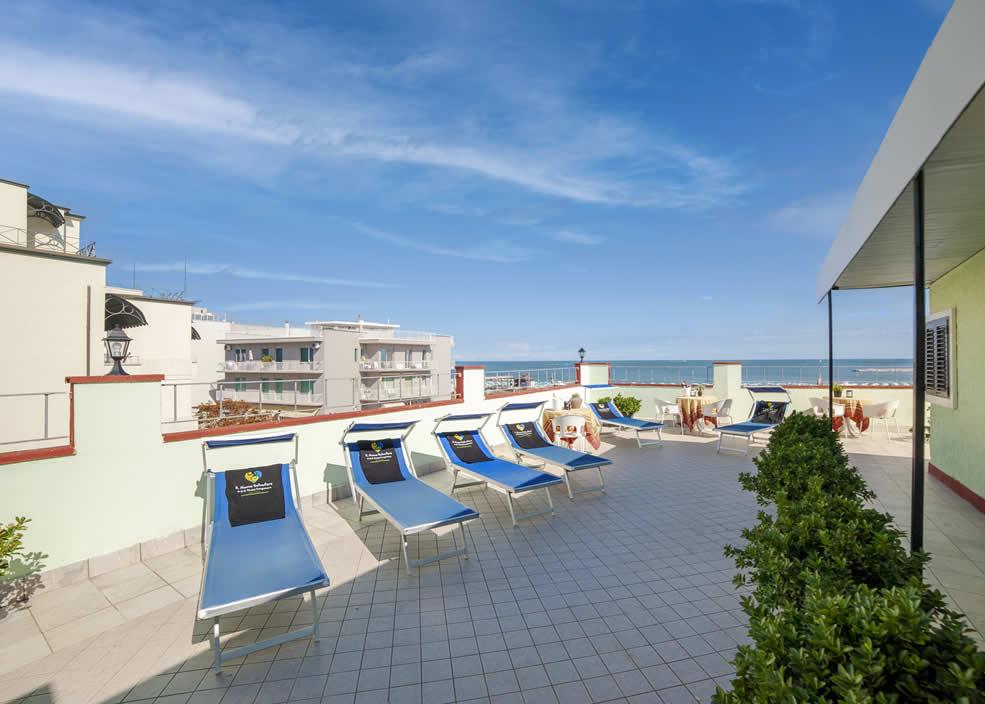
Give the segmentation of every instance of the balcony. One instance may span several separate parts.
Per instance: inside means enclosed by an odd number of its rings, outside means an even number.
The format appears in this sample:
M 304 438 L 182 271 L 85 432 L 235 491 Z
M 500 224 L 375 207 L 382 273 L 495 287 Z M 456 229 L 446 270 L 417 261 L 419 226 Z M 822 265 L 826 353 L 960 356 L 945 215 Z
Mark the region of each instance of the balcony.
M 366 343 L 411 344 L 429 343 L 437 337 L 442 337 L 444 336 L 432 332 L 408 330 L 400 330 L 382 331 L 374 330 L 361 333 L 359 337 L 361 342 Z
M 369 385 L 363 384 L 360 389 L 360 400 L 364 402 L 384 402 L 418 400 L 431 397 L 433 393 L 431 384 L 393 384 L 377 383 Z
M 227 361 L 219 365 L 218 371 L 223 372 L 286 373 L 304 373 L 317 374 L 321 372 L 323 368 L 322 362 L 306 362 L 295 360 L 289 360 L 277 362 L 268 362 L 250 360 L 246 361 Z
M 361 360 L 359 366 L 362 371 L 399 371 L 403 372 L 410 371 L 429 371 L 431 368 L 431 360 L 414 360 L 410 361 L 402 360 L 388 360 L 384 361 L 374 360 Z
M 0 225 L 0 244 L 17 246 L 32 250 L 68 254 L 91 257 L 95 257 L 95 242 L 82 246 L 77 242 L 68 241 L 58 233 L 46 233 L 10 226 Z

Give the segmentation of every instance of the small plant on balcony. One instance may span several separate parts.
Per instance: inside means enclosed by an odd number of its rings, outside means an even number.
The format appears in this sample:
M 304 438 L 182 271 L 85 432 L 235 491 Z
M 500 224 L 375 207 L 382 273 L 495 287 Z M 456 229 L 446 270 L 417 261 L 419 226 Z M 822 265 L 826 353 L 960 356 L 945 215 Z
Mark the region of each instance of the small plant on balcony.
M 627 417 L 631 417 L 641 409 L 642 401 L 638 398 L 630 396 L 624 396 L 620 393 L 613 397 L 605 397 L 598 399 L 597 403 L 606 403 L 611 401 L 622 414 Z
M 267 354 L 266 355 L 262 355 L 260 361 L 265 363 L 269 363 L 274 361 L 274 359 L 271 355 Z
M 10 567 L 12 558 L 22 555 L 23 543 L 23 536 L 26 530 L 26 526 L 30 519 L 23 517 L 16 517 L 13 523 L 5 524 L 0 524 L 0 580 L 5 577 Z
M 832 388 L 833 388 L 833 393 L 836 398 L 841 398 L 843 391 L 843 386 L 839 384 L 835 384 Z

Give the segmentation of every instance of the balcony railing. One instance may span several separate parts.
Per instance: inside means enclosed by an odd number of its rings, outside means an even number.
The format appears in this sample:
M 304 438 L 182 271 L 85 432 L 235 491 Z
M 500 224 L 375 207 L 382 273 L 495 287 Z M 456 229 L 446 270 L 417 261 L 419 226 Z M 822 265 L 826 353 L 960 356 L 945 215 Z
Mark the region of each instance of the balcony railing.
M 382 402 L 419 400 L 434 397 L 437 380 L 432 377 L 401 379 L 389 377 L 377 377 L 375 378 L 364 378 L 360 386 L 360 400 L 364 402 Z
M 82 246 L 77 243 L 67 241 L 61 234 L 44 233 L 11 226 L 0 225 L 0 244 L 13 245 L 30 249 L 42 251 L 57 252 L 91 257 L 95 255 L 95 242 Z
M 306 362 L 295 360 L 276 361 L 268 362 L 249 360 L 247 361 L 227 361 L 219 365 L 219 371 L 232 372 L 291 372 L 318 373 L 323 369 L 322 361 Z
M 574 366 L 566 367 L 510 370 L 487 371 L 485 378 L 485 392 L 490 393 L 511 392 L 534 388 L 548 388 L 575 383 L 576 379 Z
M 360 369 L 366 371 L 426 371 L 431 369 L 431 360 L 387 360 L 383 361 L 377 360 L 360 360 Z
M 630 384 L 681 384 L 686 381 L 692 384 L 711 384 L 713 380 L 713 373 L 711 365 L 677 366 L 617 366 L 610 366 L 609 377 L 610 383 L 615 384 L 623 383 Z
M 359 336 L 363 341 L 398 342 L 429 342 L 440 335 L 436 333 L 424 331 L 406 330 L 389 330 L 385 331 L 375 330 L 361 332 Z

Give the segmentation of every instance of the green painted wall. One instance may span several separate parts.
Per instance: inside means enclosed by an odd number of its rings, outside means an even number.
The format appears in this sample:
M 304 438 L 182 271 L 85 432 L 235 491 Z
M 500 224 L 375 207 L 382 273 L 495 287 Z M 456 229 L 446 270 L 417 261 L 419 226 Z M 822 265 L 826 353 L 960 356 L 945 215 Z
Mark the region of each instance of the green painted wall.
M 982 395 L 985 390 L 985 297 L 982 287 L 985 276 L 985 252 L 981 252 L 932 285 L 930 292 L 930 313 L 952 309 L 954 313 L 952 324 L 955 346 L 957 405 L 953 408 L 931 405 L 931 462 L 941 470 L 959 481 L 980 496 L 985 496 L 985 433 L 981 432 L 985 424 L 985 406 Z

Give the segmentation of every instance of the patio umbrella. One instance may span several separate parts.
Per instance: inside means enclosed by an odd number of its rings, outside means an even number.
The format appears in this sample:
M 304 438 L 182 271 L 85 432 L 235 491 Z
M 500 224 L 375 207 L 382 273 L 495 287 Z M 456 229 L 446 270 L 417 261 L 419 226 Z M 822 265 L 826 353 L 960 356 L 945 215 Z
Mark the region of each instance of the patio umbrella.
M 146 318 L 140 309 L 130 301 L 114 294 L 106 294 L 105 305 L 104 330 L 109 331 L 118 326 L 124 329 L 148 325 Z

